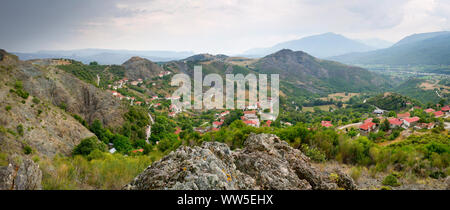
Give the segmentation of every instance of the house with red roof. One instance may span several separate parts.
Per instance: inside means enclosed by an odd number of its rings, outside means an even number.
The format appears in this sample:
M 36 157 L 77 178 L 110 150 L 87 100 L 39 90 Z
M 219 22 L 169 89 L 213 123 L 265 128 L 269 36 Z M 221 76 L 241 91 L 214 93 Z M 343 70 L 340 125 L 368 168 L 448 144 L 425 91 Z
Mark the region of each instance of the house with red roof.
M 321 125 L 324 127 L 328 127 L 326 128 L 331 127 L 333 126 L 331 122 L 332 121 L 321 121 Z
M 404 126 L 408 128 L 408 127 L 413 126 L 416 124 L 417 124 L 417 122 L 421 119 L 418 117 L 413 117 L 411 118 L 407 118 L 403 119 L 403 122 Z
M 213 123 L 213 127 L 216 128 L 218 128 L 222 126 L 223 122 L 224 121 L 214 121 Z
M 429 123 L 420 123 L 415 126 L 415 128 L 420 129 L 431 129 L 435 127 L 435 123 L 431 122 Z
M 259 127 L 259 122 L 254 120 L 248 120 L 244 121 L 245 124 L 251 126 L 255 127 Z
M 143 153 L 144 151 L 144 149 L 136 149 L 138 150 L 133 150 L 132 153 L 139 153 L 137 152 Z
M 181 128 L 180 127 L 176 127 L 176 131 L 173 133 L 177 135 L 181 132 Z
M 410 117 L 410 113 L 408 112 L 404 113 L 401 113 L 397 114 L 397 117 L 401 119 L 405 118 L 409 118 Z
M 445 105 L 447 106 L 442 107 L 441 111 L 445 112 L 449 112 L 450 110 L 450 106 L 449 105 Z
M 370 121 L 368 122 L 366 122 L 359 127 L 360 131 L 365 132 L 363 133 L 368 133 L 372 131 L 376 128 L 376 124 Z
M 427 113 L 431 113 L 436 111 L 435 110 L 431 108 L 427 108 L 429 109 L 423 110 Z
M 373 121 L 373 118 L 369 118 L 365 120 L 364 123 L 371 122 Z
M 397 118 L 390 118 L 392 119 L 388 119 L 388 120 L 390 124 L 390 128 L 394 128 L 397 127 L 402 126 L 403 122 L 403 121 Z
M 434 116 L 436 117 L 440 117 L 444 116 L 444 112 L 440 111 L 436 111 L 435 113 L 434 111 Z

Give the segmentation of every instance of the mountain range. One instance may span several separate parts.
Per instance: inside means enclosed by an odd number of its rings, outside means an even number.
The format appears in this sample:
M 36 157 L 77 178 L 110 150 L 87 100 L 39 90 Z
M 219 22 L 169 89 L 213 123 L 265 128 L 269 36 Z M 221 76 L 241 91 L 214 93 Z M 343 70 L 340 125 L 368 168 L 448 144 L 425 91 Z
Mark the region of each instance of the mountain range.
M 149 59 L 156 62 L 163 61 L 177 60 L 185 58 L 194 55 L 194 53 L 185 51 L 186 52 L 164 51 L 142 51 L 120 50 L 98 49 L 81 49 L 77 50 L 57 51 L 40 51 L 32 53 L 11 52 L 16 55 L 22 60 L 38 59 L 53 58 L 65 58 L 80 61 L 86 64 L 95 61 L 101 64 L 121 64 L 130 58 L 134 56 L 138 56 Z
M 262 57 L 276 52 L 282 49 L 290 49 L 296 51 L 303 51 L 316 57 L 323 58 L 340 55 L 352 52 L 361 52 L 368 51 L 381 48 L 383 48 L 379 46 L 374 48 L 374 45 L 378 45 L 381 41 L 376 42 L 368 40 L 362 41 L 353 40 L 338 34 L 332 33 L 327 33 L 323 34 L 315 35 L 280 43 L 268 48 L 257 48 L 248 50 L 243 53 L 243 56 Z M 368 45 L 364 43 L 371 43 L 372 47 Z M 387 45 L 384 42 L 383 46 Z
M 329 59 L 348 64 L 374 64 L 397 65 L 450 65 L 450 32 L 446 31 L 440 32 L 414 34 L 406 37 L 388 48 L 365 52 L 358 52 L 345 54 L 343 55 L 330 57 Z

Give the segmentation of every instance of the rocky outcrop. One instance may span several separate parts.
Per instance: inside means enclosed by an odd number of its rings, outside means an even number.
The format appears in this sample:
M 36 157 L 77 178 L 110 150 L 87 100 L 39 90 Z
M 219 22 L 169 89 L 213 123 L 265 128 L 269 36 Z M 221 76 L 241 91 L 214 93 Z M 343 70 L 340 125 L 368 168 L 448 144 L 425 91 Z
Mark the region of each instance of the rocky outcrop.
M 7 166 L 0 167 L 0 190 L 41 190 L 42 188 L 41 184 L 42 176 L 42 172 L 39 167 L 40 166 L 29 159 L 23 159 L 21 163 L 17 166 L 10 164 Z
M 298 150 L 294 149 L 274 135 L 268 134 L 251 134 L 245 142 L 243 149 L 232 151 L 226 144 L 215 142 L 204 142 L 201 147 L 181 147 L 150 166 L 123 189 L 139 190 L 168 189 L 201 190 L 206 190 L 210 189 L 219 190 L 251 189 L 272 190 L 303 190 L 307 189 L 328 190 L 341 188 L 346 189 L 356 189 L 356 185 L 350 177 L 340 172 L 336 180 L 330 179 L 327 174 L 318 170 L 311 165 L 308 157 Z

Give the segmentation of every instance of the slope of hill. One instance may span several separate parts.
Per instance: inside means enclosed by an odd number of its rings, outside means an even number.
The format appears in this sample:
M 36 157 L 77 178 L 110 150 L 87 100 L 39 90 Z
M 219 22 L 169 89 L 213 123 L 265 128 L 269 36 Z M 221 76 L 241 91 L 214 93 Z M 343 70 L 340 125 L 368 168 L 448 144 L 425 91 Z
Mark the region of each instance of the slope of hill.
M 158 74 L 162 72 L 163 70 L 158 64 L 154 63 L 147 59 L 135 56 L 131 58 L 121 65 L 125 68 L 125 76 L 130 79 L 136 80 L 140 78 L 143 79 L 149 79 L 158 76 Z
M 378 95 L 367 100 L 367 103 L 375 106 L 382 109 L 392 111 L 398 111 L 402 110 L 406 108 L 408 104 L 415 105 L 421 105 L 418 101 L 402 95 L 395 93 L 386 92 L 386 93 Z
M 439 64 L 450 65 L 450 32 L 436 32 L 434 33 L 417 34 L 405 38 L 389 48 L 367 52 L 353 53 L 332 57 L 329 59 L 349 64 L 376 64 L 399 65 L 415 65 L 424 64 L 437 65 Z
M 436 87 L 436 89 L 428 87 L 426 88 L 423 87 L 422 84 L 427 84 L 428 81 L 424 79 L 415 78 L 411 78 L 404 82 L 400 85 L 396 87 L 394 91 L 403 95 L 416 99 L 424 104 L 430 103 L 434 103 L 434 104 L 438 103 L 441 99 L 448 99 L 450 94 L 449 95 L 447 90 L 445 90 L 441 91 L 440 88 Z
M 7 57 L 3 59 L 2 64 L 10 68 L 6 75 L 18 81 L 22 81 L 24 90 L 37 97 L 49 103 L 62 108 L 71 113 L 78 114 L 89 123 L 97 119 L 101 120 L 105 125 L 112 126 L 121 125 L 123 121 L 123 115 L 125 108 L 121 105 L 120 101 L 115 100 L 110 94 L 83 80 L 74 76 L 75 74 L 66 69 L 65 71 L 59 68 L 61 66 L 68 66 L 73 65 L 73 61 L 53 60 L 45 60 L 23 61 L 18 60 L 17 57 L 2 51 L 3 56 Z M 78 73 L 83 71 L 83 69 L 79 69 Z
M 274 53 L 282 49 L 290 49 L 296 51 L 303 51 L 316 57 L 323 58 L 339 55 L 352 52 L 362 52 L 371 50 L 376 49 L 366 45 L 358 41 L 352 40 L 345 37 L 341 35 L 332 33 L 326 33 L 324 34 L 310 36 L 296 40 L 289 41 L 277 44 L 274 46 L 267 48 L 252 49 L 245 52 L 246 55 L 261 56 L 270 55 L 268 54 Z
M 390 86 L 387 80 L 381 76 L 358 67 L 350 66 L 331 61 L 318 59 L 302 51 L 294 51 L 285 49 L 260 59 L 252 64 L 252 69 L 260 73 L 273 74 L 280 74 L 280 79 L 290 82 L 298 87 L 301 87 L 313 92 L 341 92 L 346 91 L 351 92 L 372 91 L 376 91 Z
M 43 80 L 51 80 L 45 78 L 35 67 L 19 62 L 16 57 L 6 53 L 5 51 L 0 51 L 1 58 L 0 61 L 0 94 L 0 153 L 10 154 L 16 153 L 40 155 L 52 157 L 57 154 L 62 154 L 66 155 L 71 154 L 73 147 L 77 145 L 82 139 L 94 136 L 89 130 L 79 123 L 76 119 L 59 107 L 55 106 L 50 102 L 59 97 L 51 98 L 47 97 L 46 92 L 52 85 L 59 86 L 54 83 L 39 83 L 37 78 L 41 76 Z M 29 74 L 29 79 L 24 76 Z

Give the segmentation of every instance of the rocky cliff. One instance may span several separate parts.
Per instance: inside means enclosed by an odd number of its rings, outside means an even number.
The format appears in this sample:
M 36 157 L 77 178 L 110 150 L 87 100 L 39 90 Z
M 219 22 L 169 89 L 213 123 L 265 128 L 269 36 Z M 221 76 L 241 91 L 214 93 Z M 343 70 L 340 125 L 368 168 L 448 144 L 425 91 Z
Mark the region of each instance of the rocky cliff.
M 40 166 L 29 159 L 23 159 L 20 164 L 14 165 L 16 164 L 9 164 L 8 166 L 4 166 L 0 167 L 0 190 L 38 190 L 42 189 L 41 183 L 42 177 L 42 172 L 39 167 Z
M 251 134 L 245 142 L 244 148 L 232 152 L 226 144 L 215 142 L 204 142 L 201 147 L 181 147 L 150 166 L 123 189 L 136 190 L 156 190 L 165 189 L 188 190 L 225 190 L 248 189 L 275 190 L 301 190 L 312 189 L 319 190 L 348 189 L 353 190 L 357 188 L 353 180 L 347 175 L 339 171 L 325 172 L 320 171 L 312 166 L 308 157 L 298 150 L 294 149 L 274 135 L 268 134 Z M 336 176 L 330 176 L 332 172 Z

